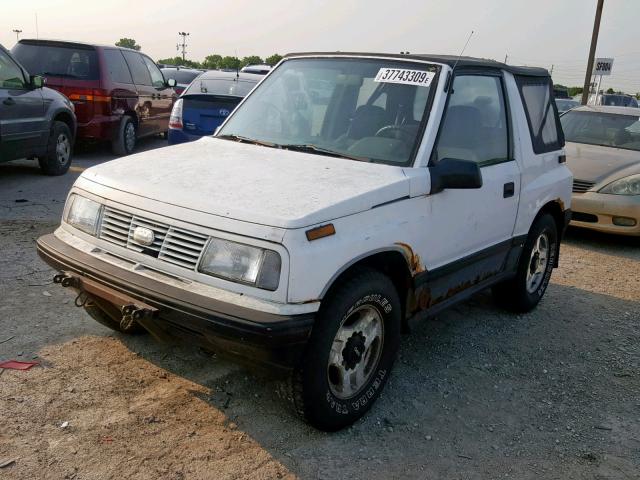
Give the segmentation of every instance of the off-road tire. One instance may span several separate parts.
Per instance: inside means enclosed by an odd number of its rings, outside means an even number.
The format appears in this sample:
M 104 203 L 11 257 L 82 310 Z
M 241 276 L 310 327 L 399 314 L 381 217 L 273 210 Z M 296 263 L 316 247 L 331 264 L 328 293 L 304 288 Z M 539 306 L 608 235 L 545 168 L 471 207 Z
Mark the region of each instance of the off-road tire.
M 492 292 L 495 300 L 502 306 L 512 311 L 522 313 L 527 312 L 535 308 L 542 298 L 548 285 L 556 260 L 558 252 L 558 231 L 556 222 L 550 214 L 542 214 L 533 224 L 525 242 L 519 261 L 516 276 L 493 287 Z M 548 240 L 548 254 L 546 260 L 546 265 L 540 285 L 531 293 L 527 288 L 527 273 L 531 267 L 532 255 L 535 245 L 542 234 L 545 234 Z
M 73 139 L 71 131 L 66 123 L 59 121 L 54 121 L 51 128 L 45 156 L 39 157 L 38 162 L 42 172 L 47 175 L 56 176 L 66 173 L 71 165 L 73 153 Z M 59 142 L 64 142 L 63 146 L 66 150 L 66 154 L 61 157 L 58 150 L 59 146 Z
M 341 281 L 324 299 L 302 360 L 289 379 L 281 384 L 281 392 L 291 401 L 296 412 L 314 427 L 326 431 L 335 431 L 350 425 L 364 415 L 371 407 L 380 394 L 389 377 L 399 347 L 401 328 L 401 305 L 397 290 L 389 278 L 376 270 L 368 269 L 361 269 Z M 361 389 L 352 398 L 340 399 L 329 388 L 328 367 L 329 354 L 335 336 L 342 323 L 354 309 L 367 305 L 375 307 L 382 316 L 384 331 L 382 346 L 377 366 L 373 367 L 371 375 Z
M 133 117 L 126 115 L 122 117 L 117 136 L 111 143 L 112 151 L 115 155 L 124 156 L 131 154 L 135 149 L 137 141 L 137 127 Z M 131 139 L 131 131 L 133 131 L 133 136 Z
M 84 307 L 85 311 L 95 320 L 99 323 L 115 331 L 125 334 L 139 334 L 144 333 L 147 331 L 134 321 L 129 328 L 123 329 L 119 321 L 116 321 L 115 318 L 119 318 L 119 311 L 115 306 L 107 302 L 100 302 L 100 305 L 94 301 L 89 301 Z M 111 313 L 110 315 L 107 311 Z

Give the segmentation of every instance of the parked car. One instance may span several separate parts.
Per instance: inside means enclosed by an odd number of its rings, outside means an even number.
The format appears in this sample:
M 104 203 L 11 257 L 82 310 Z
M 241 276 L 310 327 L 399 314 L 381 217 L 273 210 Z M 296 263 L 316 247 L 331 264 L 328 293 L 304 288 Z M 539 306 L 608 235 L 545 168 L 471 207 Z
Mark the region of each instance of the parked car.
M 242 68 L 241 72 L 261 75 L 265 75 L 270 72 L 272 68 L 270 65 L 262 64 L 257 64 L 253 65 L 248 65 Z
M 0 45 L 0 161 L 7 161 L 23 158 L 34 158 L 38 160 L 41 170 L 48 175 L 60 175 L 65 173 L 71 164 L 76 127 L 76 120 L 73 104 L 63 95 L 51 89 L 43 87 L 43 77 L 32 75 L 14 59 L 6 49 Z
M 563 113 L 577 107 L 581 105 L 581 102 L 571 99 L 566 99 L 556 98 L 555 101 L 559 113 Z
M 174 79 L 176 82 L 174 89 L 177 95 L 181 95 L 193 80 L 203 73 L 202 70 L 179 67 L 164 67 L 160 69 L 166 79 Z
M 194 81 L 175 103 L 170 117 L 168 139 L 170 145 L 196 140 L 204 136 L 213 134 L 215 130 L 230 114 L 246 94 L 250 92 L 263 77 L 259 75 L 245 73 L 214 71 L 204 73 Z
M 388 379 L 397 354 L 402 326 L 419 309 L 431 315 L 491 286 L 499 302 L 515 311 L 530 311 L 541 300 L 558 259 L 559 244 L 570 213 L 572 175 L 564 163 L 563 134 L 553 100 L 551 80 L 546 69 L 509 66 L 483 59 L 397 54 L 354 54 L 333 52 L 289 55 L 249 94 L 213 137 L 96 166 L 84 171 L 70 192 L 60 228 L 38 240 L 39 255 L 60 272 L 54 280 L 81 292 L 79 301 L 96 320 L 125 333 L 143 327 L 164 338 L 179 338 L 265 365 L 271 372 L 288 375 L 289 395 L 296 409 L 310 424 L 325 430 L 337 430 L 360 418 L 374 403 Z M 314 103 L 307 87 L 319 78 L 333 86 L 329 102 Z
M 592 100 L 588 103 L 594 105 L 614 106 L 627 107 L 631 107 L 638 108 L 638 104 L 637 100 L 633 97 L 629 95 L 619 94 L 600 94 L 594 99 L 592 95 Z
M 554 92 L 554 97 L 557 99 L 569 99 L 568 89 L 565 87 L 558 86 L 554 86 L 553 90 Z
M 582 106 L 563 115 L 561 119 L 567 142 L 566 149 L 568 166 L 574 174 L 573 193 L 573 218 L 571 224 L 580 227 L 611 233 L 627 235 L 640 235 L 640 109 L 628 107 Z
M 55 89 L 66 95 L 74 103 L 78 122 L 78 140 L 110 141 L 115 154 L 124 155 L 134 152 L 137 138 L 167 132 L 169 117 L 176 95 L 171 87 L 175 85 L 175 80 L 167 81 L 151 59 L 142 53 L 125 48 L 61 41 L 22 39 L 14 47 L 11 52 L 31 73 L 45 77 L 47 86 Z

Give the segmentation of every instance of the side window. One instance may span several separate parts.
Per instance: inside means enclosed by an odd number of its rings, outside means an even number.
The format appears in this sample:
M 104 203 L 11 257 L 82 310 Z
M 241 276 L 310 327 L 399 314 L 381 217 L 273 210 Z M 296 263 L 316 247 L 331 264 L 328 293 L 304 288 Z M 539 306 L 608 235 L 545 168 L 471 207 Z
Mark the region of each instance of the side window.
M 143 55 L 142 57 L 149 71 L 151 77 L 152 85 L 156 88 L 165 88 L 165 80 L 162 73 L 152 60 L 147 57 Z
M 11 89 L 22 89 L 26 87 L 24 76 L 22 71 L 14 61 L 4 52 L 0 50 L 0 88 Z
M 560 150 L 564 144 L 564 140 L 555 103 L 553 99 L 551 82 L 549 77 L 534 77 L 516 76 L 516 79 L 525 111 L 529 128 L 534 152 L 540 154 Z
M 438 141 L 434 154 L 436 161 L 446 158 L 453 158 L 473 161 L 483 165 L 489 165 L 510 160 L 509 155 L 509 131 L 501 78 L 497 76 L 461 74 L 456 75 L 440 129 Z
M 111 80 L 117 83 L 133 84 L 133 82 L 131 74 L 123 56 L 120 50 L 114 49 L 104 49 L 104 56 L 109 76 Z
M 135 52 L 126 51 L 122 51 L 131 72 L 135 84 L 140 85 L 146 85 L 151 86 L 152 84 L 150 74 L 141 55 Z

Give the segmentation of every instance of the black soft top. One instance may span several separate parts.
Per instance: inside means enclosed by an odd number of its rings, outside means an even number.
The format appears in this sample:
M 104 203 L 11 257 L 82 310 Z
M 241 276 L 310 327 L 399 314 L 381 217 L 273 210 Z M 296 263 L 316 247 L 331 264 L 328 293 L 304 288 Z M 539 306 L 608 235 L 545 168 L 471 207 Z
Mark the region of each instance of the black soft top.
M 489 59 L 464 56 L 460 57 L 452 55 L 420 54 L 368 53 L 364 52 L 306 52 L 302 53 L 288 53 L 285 58 L 308 56 L 334 56 L 357 57 L 379 57 L 392 58 L 400 60 L 417 60 L 445 64 L 450 66 L 463 67 L 487 68 L 504 70 L 516 75 L 540 77 L 550 77 L 549 73 L 545 68 L 535 67 L 515 66 Z

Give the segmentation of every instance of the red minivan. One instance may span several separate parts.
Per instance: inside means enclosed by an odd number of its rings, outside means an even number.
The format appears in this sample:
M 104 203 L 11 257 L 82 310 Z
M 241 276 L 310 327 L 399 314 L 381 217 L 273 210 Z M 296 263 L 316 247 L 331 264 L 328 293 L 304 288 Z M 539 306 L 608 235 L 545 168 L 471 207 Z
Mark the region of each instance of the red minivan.
M 124 155 L 132 153 L 135 147 L 137 138 L 167 132 L 170 114 L 176 97 L 174 90 L 175 80 L 166 80 L 158 67 L 148 56 L 134 50 L 112 46 L 103 46 L 63 41 L 23 39 L 13 47 L 12 53 L 28 70 L 31 74 L 45 76 L 46 86 L 64 93 L 74 104 L 78 122 L 77 139 L 111 142 L 114 153 Z

